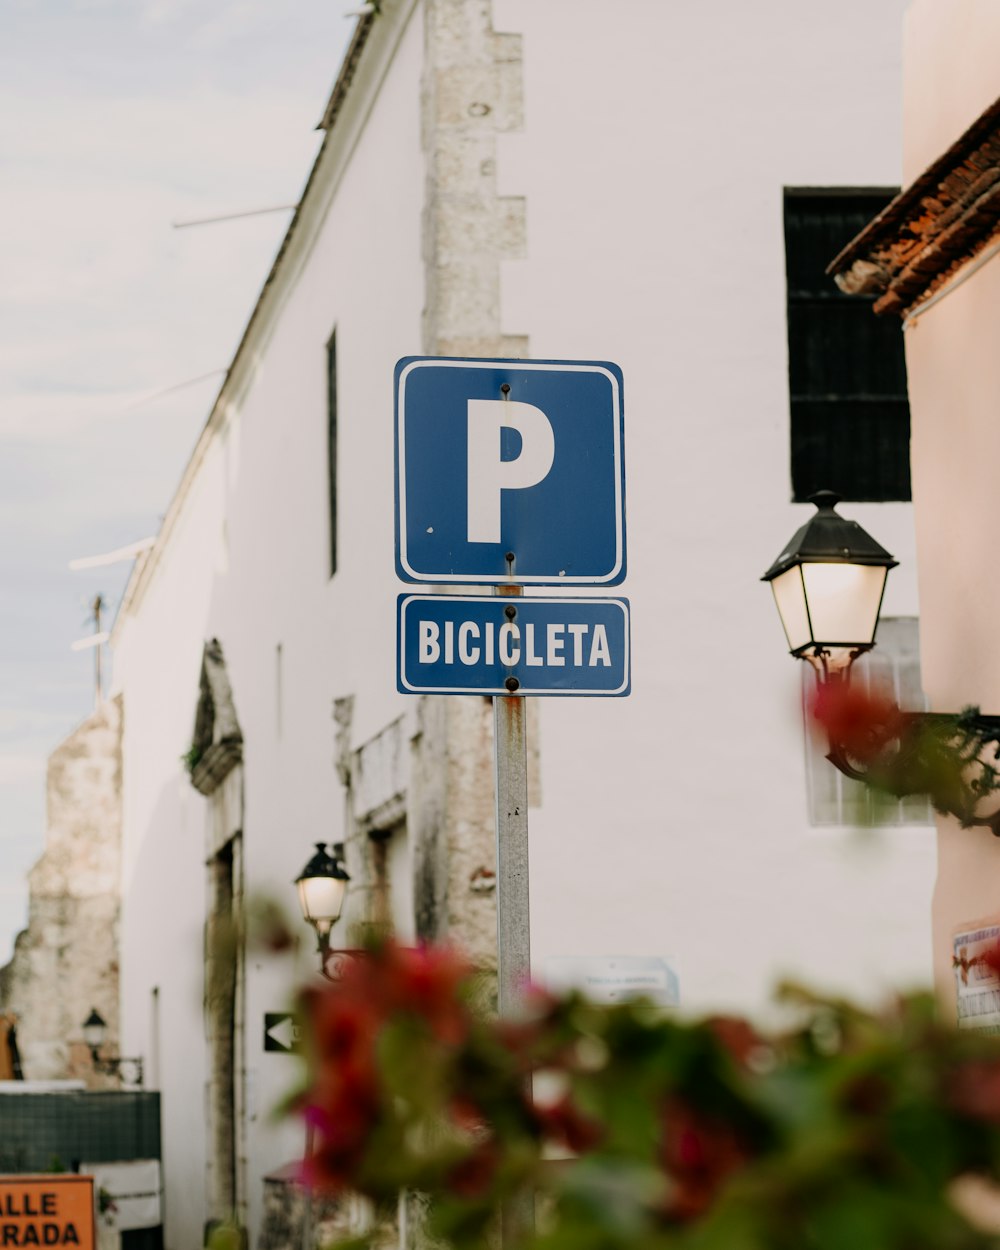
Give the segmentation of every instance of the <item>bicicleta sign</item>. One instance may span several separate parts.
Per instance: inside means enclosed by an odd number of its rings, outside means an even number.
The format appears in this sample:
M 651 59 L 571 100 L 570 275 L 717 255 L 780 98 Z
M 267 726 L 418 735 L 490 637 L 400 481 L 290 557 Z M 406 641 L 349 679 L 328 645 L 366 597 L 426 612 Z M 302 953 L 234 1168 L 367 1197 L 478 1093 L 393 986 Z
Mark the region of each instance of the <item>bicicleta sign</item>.
M 629 667 L 628 605 L 624 599 L 587 599 L 544 597 L 507 599 L 499 597 L 436 595 L 400 595 L 398 601 L 400 647 L 398 677 L 400 687 L 411 693 L 479 693 L 485 695 L 511 694 L 508 683 L 513 677 L 520 695 L 627 694 Z

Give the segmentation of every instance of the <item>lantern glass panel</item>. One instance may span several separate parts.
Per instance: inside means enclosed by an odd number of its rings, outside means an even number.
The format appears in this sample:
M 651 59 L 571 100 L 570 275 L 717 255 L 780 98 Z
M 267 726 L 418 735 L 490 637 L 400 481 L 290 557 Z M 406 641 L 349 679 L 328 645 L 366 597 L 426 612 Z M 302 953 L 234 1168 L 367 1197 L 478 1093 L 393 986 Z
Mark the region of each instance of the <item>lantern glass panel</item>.
M 102 1023 L 87 1023 L 83 1027 L 83 1033 L 85 1044 L 92 1049 L 99 1049 L 103 1043 L 106 1030 L 106 1025 Z
M 829 646 L 869 645 L 873 642 L 888 568 L 881 565 L 864 565 L 845 563 L 804 563 L 801 568 L 811 626 L 812 642 Z
M 805 600 L 805 593 L 799 565 L 796 565 L 773 579 L 770 583 L 789 647 L 790 651 L 794 652 L 809 644 L 811 638 Z
M 324 922 L 333 923 L 340 917 L 347 882 L 339 878 L 323 876 L 299 879 L 298 886 L 301 906 L 304 917 L 311 922 Z

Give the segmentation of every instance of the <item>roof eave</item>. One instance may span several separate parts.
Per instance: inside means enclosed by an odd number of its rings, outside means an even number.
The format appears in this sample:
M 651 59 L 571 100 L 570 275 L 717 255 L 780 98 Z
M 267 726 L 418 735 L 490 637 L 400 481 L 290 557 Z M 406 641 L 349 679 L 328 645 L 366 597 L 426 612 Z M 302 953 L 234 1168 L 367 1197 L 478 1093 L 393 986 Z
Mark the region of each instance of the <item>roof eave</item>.
M 871 221 L 833 260 L 826 270 L 845 293 L 875 296 L 874 311 L 903 315 L 928 298 L 990 243 L 1000 226 L 1000 102 L 999 98 L 938 158 Z

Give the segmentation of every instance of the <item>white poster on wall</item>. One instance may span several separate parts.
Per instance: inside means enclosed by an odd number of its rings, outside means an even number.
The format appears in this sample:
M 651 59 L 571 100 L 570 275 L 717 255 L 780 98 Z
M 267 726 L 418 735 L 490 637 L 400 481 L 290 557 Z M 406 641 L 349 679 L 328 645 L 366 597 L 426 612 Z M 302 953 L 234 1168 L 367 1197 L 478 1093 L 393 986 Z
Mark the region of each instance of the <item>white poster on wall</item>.
M 596 1003 L 613 1004 L 639 997 L 647 998 L 664 1007 L 676 1008 L 680 1000 L 678 976 L 669 962 L 664 958 L 652 956 L 575 956 L 550 958 L 544 961 L 541 983 L 555 992 L 576 989 Z
M 965 925 L 954 933 L 952 959 L 956 982 L 957 1019 L 958 1027 L 1000 1035 L 1000 973 L 986 959 L 987 953 L 1000 951 L 1000 922 L 991 920 L 974 925 Z
M 80 1172 L 94 1176 L 95 1191 L 103 1190 L 114 1205 L 110 1209 L 108 1223 L 122 1231 L 156 1227 L 162 1223 L 162 1181 L 160 1160 L 155 1159 L 89 1163 L 81 1163 Z

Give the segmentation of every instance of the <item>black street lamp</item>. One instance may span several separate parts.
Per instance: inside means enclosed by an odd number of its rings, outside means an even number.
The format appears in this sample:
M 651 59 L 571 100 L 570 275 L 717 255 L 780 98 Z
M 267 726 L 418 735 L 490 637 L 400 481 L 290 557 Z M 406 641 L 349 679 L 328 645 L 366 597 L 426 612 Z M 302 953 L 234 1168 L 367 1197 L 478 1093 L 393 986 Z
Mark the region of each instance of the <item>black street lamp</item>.
M 96 1071 L 108 1075 L 119 1075 L 124 1084 L 142 1087 L 143 1082 L 143 1058 L 103 1057 L 99 1052 L 106 1039 L 108 1025 L 93 1007 L 82 1027 L 84 1039 L 90 1050 L 93 1066 Z
M 855 658 L 873 648 L 887 574 L 898 562 L 855 522 L 844 518 L 835 510 L 840 496 L 823 490 L 810 498 L 818 510 L 792 538 L 761 580 L 770 582 L 791 654 L 812 664 L 820 686 L 847 686 Z M 926 780 L 933 744 L 947 744 L 970 777 L 965 798 L 940 809 L 954 812 L 964 826 L 987 825 L 1000 837 L 1000 811 L 981 818 L 974 812 L 976 802 L 1000 786 L 996 767 L 981 757 L 987 746 L 994 746 L 994 759 L 1000 757 L 1000 716 L 984 715 L 972 706 L 957 714 L 901 711 L 893 707 L 884 726 L 875 727 L 884 745 L 894 744 L 897 758 L 918 765 L 910 771 Z M 828 759 L 847 777 L 861 781 L 871 780 L 872 772 L 830 733 Z M 917 791 L 900 784 L 899 795 Z
M 811 662 L 824 681 L 834 674 L 846 675 L 855 658 L 873 647 L 888 571 L 899 563 L 856 522 L 844 518 L 835 510 L 840 497 L 831 491 L 821 491 L 809 498 L 818 511 L 796 533 L 762 579 L 770 583 L 792 656 Z
M 331 955 L 330 938 L 331 931 L 341 914 L 349 876 L 343 863 L 344 848 L 342 843 L 332 844 L 332 855 L 327 852 L 325 842 L 316 842 L 316 850 L 296 880 L 303 917 L 315 929 L 321 961 L 321 973 L 329 979 L 335 979 L 328 970 L 327 965 Z

